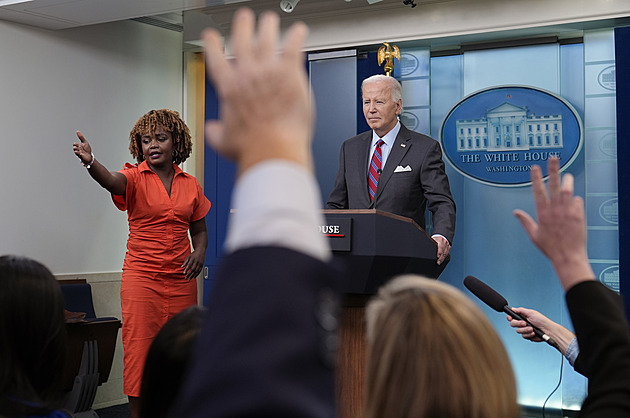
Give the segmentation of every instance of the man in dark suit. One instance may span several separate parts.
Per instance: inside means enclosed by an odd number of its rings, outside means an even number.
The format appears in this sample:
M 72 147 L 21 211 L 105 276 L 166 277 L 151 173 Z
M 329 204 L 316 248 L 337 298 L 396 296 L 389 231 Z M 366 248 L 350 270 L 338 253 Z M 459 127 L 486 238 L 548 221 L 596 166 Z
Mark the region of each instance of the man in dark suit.
M 455 230 L 455 204 L 452 197 L 439 143 L 427 136 L 409 130 L 397 119 L 402 109 L 402 90 L 400 84 L 395 78 L 382 75 L 377 75 L 365 79 L 362 84 L 363 112 L 367 122 L 371 129 L 345 141 L 341 148 L 339 167 L 334 187 L 325 206 L 330 209 L 377 209 L 411 218 L 421 227 L 425 228 L 425 209 L 430 209 L 433 223 L 432 237 L 437 243 L 437 263 L 441 264 L 449 254 Z
M 253 11 L 242 9 L 235 13 L 230 44 L 236 59 L 228 61 L 224 55 L 222 38 L 216 30 L 204 32 L 208 73 L 218 93 L 221 119 L 207 122 L 206 138 L 218 153 L 235 161 L 239 170 L 231 202 L 235 212 L 230 217 L 224 257 L 214 277 L 214 284 L 186 381 L 170 413 L 171 417 L 278 417 L 329 418 L 335 416 L 334 368 L 339 276 L 328 262 L 332 257 L 328 243 L 316 227 L 325 223 L 320 210 L 321 197 L 313 172 L 310 150 L 312 119 L 302 46 L 307 32 L 305 24 L 296 24 L 286 33 L 283 54 L 276 53 L 280 19 L 273 13 L 262 14 L 256 31 Z

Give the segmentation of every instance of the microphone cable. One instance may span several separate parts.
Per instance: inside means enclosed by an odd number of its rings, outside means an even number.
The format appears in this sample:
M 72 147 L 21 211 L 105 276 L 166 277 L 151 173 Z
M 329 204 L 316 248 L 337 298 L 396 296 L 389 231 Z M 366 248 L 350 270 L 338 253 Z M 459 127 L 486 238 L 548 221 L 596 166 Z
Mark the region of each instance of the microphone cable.
M 542 418 L 546 418 L 545 412 L 546 404 L 558 389 L 560 387 L 562 380 L 563 373 L 564 355 L 561 354 L 560 357 L 561 361 L 560 368 L 559 379 L 557 384 L 555 387 L 545 400 L 542 406 Z
M 537 336 L 560 352 L 560 348 L 556 342 L 522 316 L 512 311 L 506 299 L 492 288 L 477 278 L 469 275 L 464 280 L 464 285 L 477 297 L 497 312 L 505 313 L 516 319 L 524 321 L 533 328 L 534 332 Z M 556 386 L 545 400 L 542 406 L 542 418 L 545 418 L 545 411 L 546 405 L 550 398 L 558 389 L 562 381 L 562 377 L 564 360 L 564 356 L 561 352 L 560 378 Z

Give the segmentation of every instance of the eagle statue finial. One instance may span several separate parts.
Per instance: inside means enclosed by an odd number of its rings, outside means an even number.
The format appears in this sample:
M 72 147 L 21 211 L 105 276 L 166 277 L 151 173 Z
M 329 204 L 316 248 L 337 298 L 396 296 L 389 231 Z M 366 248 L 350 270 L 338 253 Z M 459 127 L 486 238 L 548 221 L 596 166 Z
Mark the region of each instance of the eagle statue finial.
M 396 45 L 390 46 L 389 42 L 384 42 L 382 46 L 378 50 L 378 61 L 379 67 L 385 61 L 384 69 L 387 76 L 390 76 L 394 68 L 394 63 L 393 59 L 397 58 L 400 63 L 400 49 Z

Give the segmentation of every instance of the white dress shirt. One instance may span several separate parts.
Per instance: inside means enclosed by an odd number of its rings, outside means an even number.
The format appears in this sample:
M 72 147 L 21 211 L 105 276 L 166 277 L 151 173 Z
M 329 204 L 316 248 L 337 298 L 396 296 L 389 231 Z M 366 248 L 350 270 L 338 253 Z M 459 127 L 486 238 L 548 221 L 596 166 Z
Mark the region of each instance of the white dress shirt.
M 371 163 L 372 156 L 376 148 L 377 142 L 382 139 L 385 143 L 381 147 L 382 163 L 381 167 L 384 168 L 388 157 L 391 151 L 396 138 L 400 130 L 401 126 L 400 122 L 398 121 L 394 128 L 381 138 L 373 131 L 369 157 L 367 162 L 368 170 Z

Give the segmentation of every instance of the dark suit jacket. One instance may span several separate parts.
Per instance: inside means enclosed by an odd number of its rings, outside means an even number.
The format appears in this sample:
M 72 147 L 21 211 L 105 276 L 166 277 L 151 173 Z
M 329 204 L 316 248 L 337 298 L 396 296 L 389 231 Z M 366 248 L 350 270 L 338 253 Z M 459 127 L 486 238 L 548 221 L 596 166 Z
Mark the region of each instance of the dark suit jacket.
M 423 228 L 426 228 L 425 211 L 427 207 L 433 214 L 433 234 L 442 234 L 452 243 L 455 227 L 455 204 L 451 195 L 449 183 L 445 170 L 439 143 L 428 136 L 411 131 L 402 124 L 379 179 L 374 201 L 370 203 L 368 189 L 368 165 L 372 135 L 372 131 L 367 131 L 345 141 L 341 148 L 339 166 L 334 187 L 325 206 L 330 209 L 369 209 L 373 208 L 411 218 Z M 411 171 L 395 172 L 396 167 L 411 167 Z
M 621 297 L 601 283 L 596 281 L 581 282 L 569 290 L 566 295 L 567 303 L 577 336 L 580 349 L 579 357 L 584 374 L 589 378 L 588 394 L 578 417 L 600 417 L 613 418 L 630 417 L 630 331 L 623 307 Z
M 203 328 L 198 338 L 195 355 L 191 362 L 189 374 L 178 401 L 169 414 L 173 417 L 201 418 L 216 417 L 297 417 L 330 418 L 335 416 L 334 366 L 335 356 L 336 317 L 339 304 L 338 275 L 329 265 L 299 252 L 277 247 L 256 247 L 238 251 L 227 256 L 222 262 L 215 276 L 215 282 L 204 319 Z

